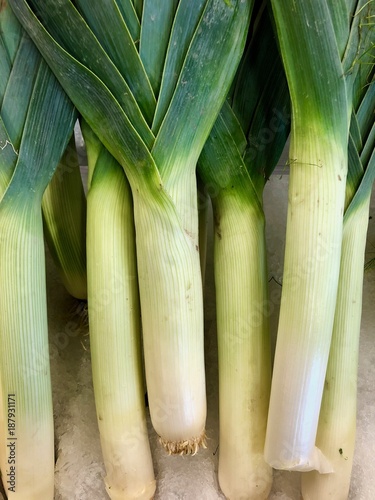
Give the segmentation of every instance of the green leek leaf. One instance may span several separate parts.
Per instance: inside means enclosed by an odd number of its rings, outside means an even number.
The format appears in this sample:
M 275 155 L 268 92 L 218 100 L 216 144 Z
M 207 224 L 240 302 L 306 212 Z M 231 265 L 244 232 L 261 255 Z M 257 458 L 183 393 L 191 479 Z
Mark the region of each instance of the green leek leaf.
M 0 113 L 6 127 L 14 148 L 18 150 L 22 135 L 25 118 L 27 113 L 29 100 L 33 89 L 36 72 L 41 58 L 35 46 L 28 36 L 24 35 L 21 39 L 17 53 L 13 64 L 11 73 L 9 75 Z
M 163 67 L 171 29 L 178 3 L 178 0 L 144 0 L 143 5 L 140 44 L 139 52 L 154 91 L 156 96 L 159 94 Z
M 148 126 L 128 85 L 93 33 L 70 0 L 46 0 L 40 10 L 38 0 L 29 3 L 34 5 L 40 17 L 48 27 L 50 33 L 61 47 L 96 75 L 108 88 L 118 101 L 131 120 L 134 127 L 146 143 L 152 142 L 153 137 Z M 69 22 L 61 23 L 60 19 L 66 19 L 68 16 Z M 40 50 L 40 45 L 35 41 Z M 67 77 L 67 69 L 64 73 Z
M 162 121 L 166 113 L 178 80 L 190 42 L 206 4 L 206 0 L 198 0 L 195 4 L 194 9 L 192 9 L 190 0 L 180 0 L 175 20 L 172 27 L 167 54 L 162 77 L 161 88 L 158 98 L 157 107 L 152 128 L 155 134 L 158 132 Z
M 139 44 L 140 34 L 140 25 L 139 18 L 135 3 L 130 0 L 116 0 L 118 7 L 121 12 L 127 26 L 133 38 L 134 42 Z
M 148 124 L 151 124 L 155 109 L 156 103 L 155 97 L 138 51 L 126 24 L 116 4 L 115 0 L 109 0 L 99 3 L 94 3 L 88 0 L 77 0 L 76 4 L 86 21 L 104 49 L 119 71 L 128 84 L 130 89 L 140 108 Z

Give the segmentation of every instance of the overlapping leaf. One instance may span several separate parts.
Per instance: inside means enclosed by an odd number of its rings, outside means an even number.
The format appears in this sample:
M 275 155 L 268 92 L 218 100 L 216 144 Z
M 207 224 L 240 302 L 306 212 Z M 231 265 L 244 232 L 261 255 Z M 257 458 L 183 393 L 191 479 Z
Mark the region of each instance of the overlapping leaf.
M 0 73 L 7 76 L 1 96 L 0 121 L 0 163 L 2 196 L 6 191 L 2 204 L 14 197 L 29 192 L 42 194 L 51 177 L 72 133 L 76 114 L 72 105 L 48 67 L 42 60 L 32 41 L 23 31 L 7 4 L 0 17 L 1 23 L 0 44 L 6 53 L 7 66 L 2 65 Z
M 95 133 L 125 169 L 133 189 L 138 189 L 140 185 L 161 193 L 160 186 L 166 183 L 171 171 L 184 168 L 189 164 L 192 170 L 224 99 L 242 51 L 251 8 L 250 2 L 233 2 L 229 5 L 221 0 L 203 0 L 193 9 L 187 0 L 163 2 L 164 17 L 154 14 L 151 2 L 143 2 L 139 51 L 137 41 L 130 35 L 129 19 L 124 13 L 132 10 L 126 1 L 104 0 L 94 6 L 83 0 L 76 3 L 77 8 L 68 0 L 42 1 L 11 0 L 12 7 L 72 100 Z M 154 23 L 163 29 L 162 41 L 158 40 L 158 46 L 163 47 L 156 55 L 153 47 L 146 47 L 155 37 Z M 120 38 L 131 55 L 127 63 L 119 63 L 122 49 L 116 50 Z M 104 22 L 101 10 L 105 6 L 116 27 L 116 36 L 108 31 L 113 27 Z M 156 138 L 150 128 L 153 100 L 151 89 L 158 96 L 157 111 L 153 119 Z M 140 13 L 138 1 L 135 10 Z
M 216 192 L 226 188 L 242 190 L 261 207 L 262 192 L 265 183 L 275 167 L 284 146 L 289 133 L 290 120 L 289 97 L 285 76 L 273 33 L 272 27 L 268 13 L 261 10 L 259 14 L 260 18 L 242 61 L 232 91 L 232 96 L 224 105 L 202 152 L 199 171 L 202 178 L 205 182 L 216 186 Z

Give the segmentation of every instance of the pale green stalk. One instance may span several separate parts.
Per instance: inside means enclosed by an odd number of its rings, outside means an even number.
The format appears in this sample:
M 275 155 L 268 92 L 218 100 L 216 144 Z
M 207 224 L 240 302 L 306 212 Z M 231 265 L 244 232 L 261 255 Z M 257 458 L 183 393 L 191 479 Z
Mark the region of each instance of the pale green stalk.
M 220 428 L 218 477 L 221 490 L 230 500 L 266 500 L 272 485 L 272 469 L 265 461 L 263 456 L 271 378 L 271 353 L 269 323 L 269 307 L 265 239 L 265 219 L 262 204 L 263 189 L 277 162 L 289 133 L 289 98 L 285 77 L 268 14 L 262 4 L 256 14 L 254 25 L 230 95 L 222 109 L 202 152 L 198 166 L 199 174 L 211 196 L 215 226 L 214 255 L 219 371 L 219 414 Z
M 342 4 L 326 0 L 295 2 L 272 0 L 272 4 L 280 46 L 292 101 L 292 125 L 290 149 L 290 176 L 283 286 L 265 448 L 265 457 L 269 464 L 276 468 L 291 470 L 332 472 L 334 466 L 315 444 L 321 402 L 332 334 L 339 276 L 347 168 L 347 148 L 350 118 L 352 109 L 352 83 L 357 70 L 351 67 L 353 60 L 364 50 L 358 24 L 360 17 L 354 17 Z M 364 2 L 355 2 L 358 10 Z
M 364 256 L 368 224 L 370 196 L 344 222 L 340 277 L 330 356 L 325 379 L 324 392 L 316 441 L 316 445 L 328 459 L 333 469 L 331 473 L 323 474 L 313 471 L 302 475 L 302 493 L 304 500 L 324 500 L 332 498 L 336 500 L 346 500 L 349 494 L 350 482 L 355 447 L 357 394 L 357 376 L 359 341 L 362 306 L 362 299 Z
M 0 171 L 0 198 L 2 198 L 6 190 L 9 183 L 14 165 L 16 161 L 16 155 L 11 145 L 9 135 L 8 135 L 3 122 L 0 117 L 0 162 L 1 166 Z M 5 453 L 6 447 L 6 442 L 5 433 L 0 432 L 0 471 L 5 471 L 6 469 Z M 0 429 L 3 429 L 5 424 L 3 402 L 1 378 L 1 368 L 0 371 Z M 10 167 L 4 169 L 4 165 Z
M 332 303 L 337 283 L 337 266 L 340 261 L 342 239 L 330 239 L 342 225 L 342 217 L 348 196 L 343 197 L 341 212 L 334 225 L 332 217 L 335 210 L 332 194 L 336 199 L 342 189 L 343 176 L 337 171 L 331 171 L 332 184 L 323 179 L 330 167 L 322 161 L 318 146 L 316 159 L 305 163 L 304 171 L 315 166 L 316 174 L 323 182 L 320 189 L 318 182 L 308 184 L 310 173 L 305 177 L 297 154 L 292 141 L 290 158 L 291 164 L 291 186 L 289 192 L 289 206 L 285 263 L 285 276 L 279 326 L 266 446 L 266 457 L 273 466 L 293 470 L 317 470 L 323 473 L 335 472 L 330 458 L 336 455 L 319 439 L 322 449 L 314 445 L 331 339 L 336 302 Z M 289 79 L 294 115 L 293 139 L 304 149 L 304 141 L 308 141 L 313 153 L 317 140 L 339 149 L 336 156 L 347 157 L 348 140 L 335 142 L 332 135 L 349 128 L 349 117 L 358 104 L 366 78 L 372 67 L 371 52 L 374 41 L 368 17 L 373 8 L 373 2 L 355 1 L 337 3 L 328 1 L 313 5 L 307 1 L 303 12 L 294 6 L 290 14 L 297 21 L 296 13 L 302 14 L 300 29 L 290 28 L 289 35 L 284 23 L 288 12 L 277 1 L 273 3 L 285 65 Z M 326 54 L 330 57 L 324 62 L 315 60 L 316 53 L 324 54 L 324 48 L 311 50 L 311 61 L 299 48 L 303 46 L 310 50 L 315 43 L 319 45 L 323 41 L 327 43 Z M 315 62 L 327 73 L 326 86 L 321 86 L 322 73 L 317 73 L 319 81 L 307 80 L 306 75 L 313 72 Z M 316 190 L 315 204 L 310 205 L 311 218 L 304 211 L 306 190 L 308 199 L 313 198 Z M 359 124 L 354 119 L 350 127 L 351 134 L 357 140 Z M 354 183 L 356 189 L 363 174 L 360 158 L 359 165 L 359 178 Z M 341 62 L 341 74 L 333 70 L 332 63 L 338 66 L 338 56 Z M 305 41 L 294 48 L 289 44 L 296 39 Z M 318 34 L 325 23 L 324 35 L 314 37 L 314 31 Z M 335 165 L 335 149 L 331 149 L 332 165 Z M 348 179 L 349 184 L 353 182 L 353 173 L 350 168 Z M 370 67 L 364 61 L 368 54 L 370 59 Z M 291 356 L 296 356 L 296 363 L 290 363 Z M 327 265 L 334 254 L 337 260 Z M 321 127 L 315 128 L 321 118 Z M 341 488 L 347 480 L 343 478 Z M 302 221 L 299 227 L 294 223 Z M 336 206 L 337 216 L 340 207 Z M 359 203 L 357 195 L 355 206 Z M 302 31 L 306 36 L 301 38 Z M 342 113 L 339 118 L 339 107 Z M 310 138 L 309 133 L 315 130 Z
M 81 177 L 77 154 L 73 136 L 59 164 L 53 177 L 43 194 L 42 205 L 45 237 L 54 261 L 57 267 L 63 283 L 68 292 L 73 296 L 83 300 L 87 299 L 86 252 L 86 200 Z
M 105 479 L 107 493 L 112 500 L 137 499 L 147 500 L 153 498 L 156 486 L 147 431 L 141 353 L 141 332 L 132 199 L 130 190 L 123 171 L 114 158 L 102 147 L 93 170 L 88 197 L 88 217 L 87 246 L 89 319 L 91 356 L 95 399 L 102 452 L 107 475 Z
M 373 113 L 375 101 L 374 73 L 373 69 L 374 61 L 370 53 L 362 60 L 356 83 L 356 87 L 348 148 L 349 172 L 346 189 L 346 208 L 344 220 L 340 274 L 333 331 L 317 434 L 316 444 L 330 461 L 334 472 L 322 475 L 314 471 L 302 475 L 302 491 L 304 499 L 321 500 L 332 498 L 343 500 L 348 499 L 355 446 L 356 425 L 358 354 L 361 322 L 364 260 L 372 187 L 375 174 L 375 160 L 373 126 Z M 369 33 L 375 43 L 375 30 Z
M 237 188 L 235 193 L 228 189 L 223 191 L 218 197 L 213 199 L 215 218 L 215 243 L 214 247 L 219 363 L 220 444 L 219 457 L 219 477 L 220 487 L 228 499 L 266 499 L 270 491 L 272 480 L 272 470 L 264 460 L 263 453 L 271 374 L 270 370 L 271 360 L 267 309 L 267 279 L 264 234 L 264 218 L 260 215 L 257 205 Z
M 144 349 L 148 396 L 152 404 L 151 411 L 153 424 L 161 437 L 166 436 L 162 443 L 170 453 L 196 453 L 204 438 L 204 424 L 206 417 L 206 402 L 204 378 L 204 369 L 202 324 L 203 316 L 202 287 L 198 245 L 181 227 L 177 217 L 153 200 L 143 197 L 139 194 L 134 197 L 134 212 L 137 231 L 137 249 L 138 271 L 142 310 L 142 324 L 144 335 Z M 173 281 L 178 283 L 179 294 L 172 286 L 165 286 Z M 191 438 L 181 439 L 188 432 L 183 429 L 187 429 Z M 171 241 L 176 250 L 171 252 Z M 175 383 L 176 377 L 180 377 L 179 384 Z M 150 258 L 150 248 L 152 248 L 152 258 Z
M 286 468 L 290 470 L 307 470 L 315 468 L 322 472 L 331 471 L 331 467 L 314 445 L 333 323 L 333 314 L 335 307 L 342 233 L 342 217 L 345 191 L 346 169 L 345 157 L 334 139 L 321 131 L 316 131 L 307 139 L 301 140 L 300 134 L 297 143 L 292 133 L 290 156 L 298 161 L 290 170 L 286 246 L 282 295 L 267 432 L 265 453 L 267 461 L 275 468 Z
M 0 209 L 0 226 L 1 240 L 7 243 L 0 246 L 0 276 L 2 292 L 0 296 L 0 307 L 2 312 L 1 327 L 1 345 L 0 358 L 3 407 L 6 417 L 3 422 L 2 432 L 6 439 L 6 451 L 2 450 L 2 462 L 3 482 L 9 499 L 52 499 L 54 490 L 54 437 L 47 329 L 47 319 L 45 289 L 45 272 L 43 230 L 40 208 L 40 200 L 26 199 L 22 202 L 14 198 L 14 202 L 10 201 L 6 207 Z M 9 398 L 14 399 L 14 429 L 8 428 L 13 422 L 8 416 Z
M 1 198 L 0 203 L 0 345 L 0 372 L 2 412 L 0 433 L 6 443 L 0 451 L 0 459 L 3 482 L 9 500 L 52 500 L 54 495 L 54 436 L 51 386 L 49 362 L 43 229 L 41 207 L 42 195 L 71 136 L 76 115 L 72 106 L 46 64 L 41 59 L 31 41 L 22 31 L 18 45 L 13 43 L 14 27 L 17 23 L 8 6 L 3 1 L 0 13 L 0 45 L 7 47 L 0 69 L 1 77 L 6 84 L 1 100 L 0 141 Z M 10 43 L 4 39 L 10 36 Z

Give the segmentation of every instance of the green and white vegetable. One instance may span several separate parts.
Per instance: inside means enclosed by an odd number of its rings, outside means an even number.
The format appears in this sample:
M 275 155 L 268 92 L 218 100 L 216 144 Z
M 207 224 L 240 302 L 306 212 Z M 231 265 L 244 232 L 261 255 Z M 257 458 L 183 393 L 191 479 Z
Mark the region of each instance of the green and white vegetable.
M 0 163 L 1 179 L 0 222 L 0 375 L 2 404 L 0 465 L 3 483 L 9 499 L 54 499 L 54 433 L 47 328 L 44 246 L 41 204 L 43 193 L 65 149 L 72 132 L 76 115 L 73 107 L 45 62 L 40 57 L 31 41 L 19 27 L 7 4 L 2 1 L 0 41 L 2 53 L 1 76 Z
M 129 186 L 122 168 L 84 124 L 83 130 L 87 139 L 86 144 L 88 152 L 100 144 L 100 151 L 94 164 L 89 163 L 90 183 L 88 194 L 87 249 L 89 322 L 91 358 L 96 407 L 103 457 L 107 475 L 105 481 L 108 494 L 111 499 L 149 499 L 153 497 L 156 487 L 146 421 L 141 350 L 141 323 L 137 272 L 132 198 Z
M 265 447 L 266 460 L 275 468 L 305 471 L 315 469 L 321 472 L 332 472 L 332 465 L 315 444 L 321 401 L 331 341 L 339 274 L 347 166 L 348 137 L 353 95 L 352 89 L 357 69 L 355 60 L 369 48 L 363 44 L 360 25 L 370 4 L 360 1 L 336 2 L 323 0 L 294 2 L 271 0 L 280 48 L 287 76 L 292 105 L 292 119 L 290 153 L 290 176 L 283 287 Z
M 357 91 L 355 96 L 348 148 L 349 168 L 347 183 L 340 274 L 333 332 L 319 421 L 316 443 L 333 466 L 333 472 L 328 474 L 320 474 L 314 471 L 302 475 L 302 488 L 303 498 L 313 500 L 332 498 L 343 500 L 348 499 L 354 454 L 356 431 L 358 353 L 362 310 L 362 296 L 365 248 L 369 216 L 369 210 L 372 187 L 375 176 L 375 128 L 373 114 L 375 107 L 374 61 L 371 58 L 371 54 L 366 54 L 359 63 L 361 65 L 356 83 Z M 372 37 L 375 44 L 375 34 L 370 31 L 367 35 Z
M 138 267 L 148 396 L 152 422 L 166 449 L 171 453 L 195 453 L 205 439 L 206 404 L 203 341 L 203 321 L 202 288 L 198 247 L 197 195 L 195 169 L 200 152 L 222 105 L 242 53 L 250 17 L 251 1 L 200 0 L 193 5 L 189 0 L 155 2 L 144 0 L 141 20 L 131 2 L 78 0 L 74 5 L 69 0 L 43 1 L 10 0 L 12 7 L 70 97 L 94 132 L 124 169 L 130 184 L 133 196 Z
M 289 116 L 289 97 L 285 77 L 268 15 L 260 9 L 256 16 L 247 51 L 240 66 L 230 97 L 223 107 L 201 154 L 198 171 L 211 195 L 215 225 L 214 258 L 219 366 L 219 484 L 226 497 L 233 500 L 268 498 L 272 484 L 272 469 L 265 461 L 263 455 L 271 378 L 271 348 L 270 344 L 268 284 L 265 239 L 265 221 L 262 198 L 264 185 L 280 156 L 289 132 L 288 117 L 283 122 L 278 116 Z

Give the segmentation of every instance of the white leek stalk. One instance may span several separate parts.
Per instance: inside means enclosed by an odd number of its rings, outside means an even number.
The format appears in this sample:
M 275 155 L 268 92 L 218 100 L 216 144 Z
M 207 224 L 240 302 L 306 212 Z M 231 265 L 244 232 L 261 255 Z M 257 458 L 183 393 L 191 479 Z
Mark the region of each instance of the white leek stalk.
M 3 411 L 5 415 L 1 432 L 6 440 L 6 449 L 2 451 L 1 465 L 4 485 L 9 499 L 26 500 L 53 499 L 54 485 L 54 434 L 52 414 L 52 400 L 49 361 L 45 288 L 45 271 L 43 229 L 40 204 L 26 200 L 20 203 L 18 199 L 16 203 L 9 203 L 7 208 L 2 209 L 0 204 L 0 231 L 1 235 L 0 256 L 0 274 L 1 292 L 0 297 L 1 323 L 0 327 L 1 343 L 0 357 Z
M 335 145 L 334 138 L 312 133 L 308 140 L 295 139 L 292 134 L 289 158 L 297 160 L 290 170 L 286 244 L 283 285 L 276 352 L 275 357 L 265 452 L 267 461 L 275 468 L 286 468 L 290 470 L 310 470 L 315 468 L 321 472 L 330 472 L 332 467 L 315 447 L 315 440 L 333 323 L 333 312 L 335 307 L 341 247 L 343 206 L 345 194 L 346 160 L 341 148 Z
M 362 307 L 362 298 L 364 259 L 368 222 L 370 195 L 345 221 L 343 235 L 340 277 L 330 356 L 325 379 L 324 395 L 322 402 L 316 445 L 324 454 L 330 462 L 333 470 L 329 473 L 323 474 L 313 471 L 302 475 L 302 493 L 304 500 L 324 500 L 332 498 L 336 500 L 344 500 L 348 498 L 355 445 L 356 427 L 358 350 Z
M 2 198 L 11 178 L 13 168 L 16 162 L 16 154 L 12 147 L 11 143 L 4 124 L 0 116 L 0 198 Z M 1 431 L 0 434 L 0 471 L 6 471 L 6 464 L 4 460 L 6 447 L 6 440 L 5 433 Z M 0 429 L 4 429 L 5 421 L 5 416 L 3 404 L 3 400 L 1 378 L 1 368 L 0 371 Z M 5 165 L 9 166 L 9 169 L 4 167 Z M 4 158 L 6 154 L 8 158 Z
M 281 2 L 273 0 L 272 4 L 292 102 L 292 120 L 290 152 L 290 176 L 283 286 L 265 448 L 265 457 L 269 464 L 278 469 L 331 472 L 333 466 L 315 445 L 315 441 L 332 332 L 339 274 L 347 166 L 347 144 L 351 107 L 330 12 L 326 1 Z
M 97 416 L 103 457 L 107 475 L 105 479 L 107 493 L 112 500 L 137 499 L 147 500 L 152 499 L 156 488 L 147 430 L 144 396 L 141 356 L 140 313 L 135 246 L 135 240 L 131 192 L 121 167 L 103 147 L 93 170 L 88 197 L 88 223 L 87 242 L 89 326 L 93 378 Z
M 6 130 L 9 139 L 1 143 L 0 154 L 1 185 L 0 215 L 0 345 L 0 374 L 2 405 L 1 434 L 6 442 L 0 452 L 0 461 L 4 486 L 9 499 L 20 500 L 52 500 L 54 495 L 54 436 L 51 386 L 49 362 L 43 229 L 41 207 L 42 195 L 66 147 L 73 130 L 76 114 L 72 105 L 28 37 L 24 35 L 18 44 L 13 45 L 14 57 L 10 57 L 16 20 L 14 15 L 12 21 L 0 30 L 0 45 L 7 47 L 7 55 L 0 68 L 2 82 L 6 84 L 1 104 L 1 137 Z M 0 19 L 2 23 L 4 13 L 11 17 L 7 2 L 1 2 Z M 12 40 L 8 45 L 5 38 L 8 34 Z M 9 183 L 4 190 L 6 177 Z
M 266 268 L 264 230 L 264 221 L 254 200 L 247 201 L 244 193 L 238 194 L 238 185 L 236 190 L 232 189 L 224 190 L 218 197 L 213 199 L 215 215 L 215 245 L 214 249 L 219 363 L 220 446 L 219 451 L 219 482 L 222 490 L 228 499 L 267 499 L 272 483 L 272 470 L 264 460 L 263 454 L 271 375 L 270 345 L 269 338 L 267 307 L 267 292 L 268 288 Z
M 134 212 L 137 231 L 136 235 L 139 283 L 142 309 L 142 326 L 144 331 L 149 333 L 143 337 L 148 396 L 153 425 L 161 437 L 161 442 L 169 453 L 196 453 L 205 442 L 206 397 L 204 380 L 203 309 L 202 286 L 197 236 L 193 239 L 182 227 L 173 208 L 163 206 L 153 199 L 142 197 L 140 193 L 134 197 Z M 173 282 L 179 283 L 176 287 L 169 286 Z M 174 383 L 178 376 L 179 384 Z
M 333 473 L 321 474 L 314 471 L 302 475 L 302 491 L 304 499 L 315 500 L 335 499 L 344 500 L 348 499 L 355 444 L 356 425 L 358 355 L 361 321 L 364 260 L 372 186 L 375 175 L 374 125 L 372 116 L 375 102 L 374 81 L 374 62 L 369 52 L 362 61 L 365 65 L 360 68 L 356 81 L 348 148 L 349 168 L 346 190 L 346 208 L 344 219 L 342 247 L 339 284 L 330 352 L 326 375 L 316 443 L 333 466 Z M 375 33 L 369 31 L 369 35 L 375 42 Z
M 268 497 L 272 483 L 272 469 L 265 461 L 263 456 L 271 377 L 271 360 L 265 239 L 265 220 L 262 205 L 262 194 L 265 181 L 273 170 L 284 146 L 288 133 L 288 121 L 281 124 L 274 116 L 274 109 L 287 109 L 289 101 L 286 81 L 267 10 L 260 8 L 254 23 L 256 27 L 249 37 L 247 50 L 242 59 L 233 88 L 233 93 L 223 107 L 202 152 L 198 165 L 198 172 L 211 194 L 215 229 L 214 258 L 219 368 L 219 411 L 220 429 L 218 478 L 220 486 L 226 497 L 232 500 L 264 500 Z M 260 139 L 271 121 L 273 125 L 272 136 L 265 148 Z M 265 72 L 262 54 L 267 54 L 267 62 L 273 70 Z

